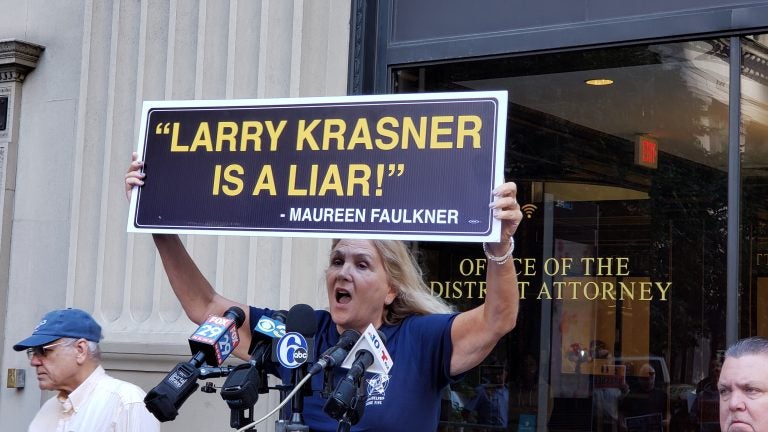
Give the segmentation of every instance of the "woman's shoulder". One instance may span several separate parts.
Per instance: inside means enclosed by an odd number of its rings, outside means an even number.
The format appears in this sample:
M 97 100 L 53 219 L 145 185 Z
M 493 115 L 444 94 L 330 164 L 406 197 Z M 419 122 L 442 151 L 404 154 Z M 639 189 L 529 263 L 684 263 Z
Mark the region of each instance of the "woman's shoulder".
M 454 313 L 445 314 L 441 313 L 434 314 L 418 315 L 413 315 L 406 318 L 399 324 L 406 327 L 417 327 L 421 326 L 423 327 L 442 326 L 450 324 L 458 314 Z
M 328 329 L 335 330 L 335 325 L 332 320 L 330 313 L 326 310 L 320 309 L 315 310 L 315 314 L 317 325 L 318 332 L 328 331 Z
M 388 338 L 399 336 L 422 337 L 420 336 L 433 337 L 448 330 L 456 314 L 429 314 L 427 315 L 413 315 L 406 318 L 397 324 L 382 326 L 382 330 Z

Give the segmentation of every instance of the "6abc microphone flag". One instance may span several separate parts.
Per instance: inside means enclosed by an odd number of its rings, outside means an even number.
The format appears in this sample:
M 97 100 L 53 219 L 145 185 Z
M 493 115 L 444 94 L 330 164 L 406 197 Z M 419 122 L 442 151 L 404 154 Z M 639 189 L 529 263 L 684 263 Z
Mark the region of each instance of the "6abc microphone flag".
M 288 313 L 286 325 L 286 333 L 278 340 L 274 354 L 278 362 L 284 367 L 290 369 L 295 369 L 300 367 L 305 364 L 314 357 L 314 336 L 317 330 L 317 324 L 315 312 L 311 307 L 305 304 L 298 304 L 290 308 Z
M 180 407 L 199 386 L 198 379 L 227 377 L 221 389 L 221 395 L 231 409 L 230 426 L 240 428 L 252 420 L 253 408 L 258 399 L 258 394 L 280 389 L 282 403 L 263 418 L 238 430 L 244 430 L 262 421 L 289 402 L 293 401 L 290 420 L 284 414 L 276 423 L 276 431 L 301 431 L 309 429 L 302 424 L 303 398 L 312 394 L 311 385 L 303 386 L 314 375 L 324 371 L 327 383 L 333 382 L 334 368 L 341 367 L 349 370 L 332 392 L 325 391 L 320 394 L 328 399 L 323 410 L 339 422 L 339 431 L 359 421 L 365 405 L 364 372 L 388 374 L 393 362 L 386 349 L 384 336 L 370 324 L 363 334 L 353 330 L 347 330 L 341 335 L 337 344 L 328 348 L 315 359 L 315 335 L 317 328 L 315 311 L 308 305 L 294 305 L 289 311 L 275 311 L 269 316 L 263 315 L 252 328 L 252 340 L 249 348 L 250 360 L 236 366 L 220 366 L 241 342 L 237 331 L 245 319 L 245 313 L 238 307 L 228 308 L 223 317 L 209 316 L 188 339 L 193 356 L 189 361 L 180 363 L 154 388 L 148 392 L 144 400 L 148 410 L 161 422 L 175 420 Z M 281 386 L 267 387 L 267 372 L 275 374 L 279 366 L 290 372 L 290 384 Z M 202 389 L 209 393 L 217 391 L 209 381 Z

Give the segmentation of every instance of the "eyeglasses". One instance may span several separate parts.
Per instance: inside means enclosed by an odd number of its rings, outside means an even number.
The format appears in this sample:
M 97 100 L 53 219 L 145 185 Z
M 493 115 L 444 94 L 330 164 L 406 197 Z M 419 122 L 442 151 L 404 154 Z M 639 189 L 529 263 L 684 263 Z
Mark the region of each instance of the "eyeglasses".
M 50 351 L 53 351 L 54 347 L 61 346 L 71 344 L 74 340 L 66 340 L 58 342 L 49 345 L 32 347 L 27 349 L 26 352 L 30 361 L 35 356 L 40 359 L 45 358 Z

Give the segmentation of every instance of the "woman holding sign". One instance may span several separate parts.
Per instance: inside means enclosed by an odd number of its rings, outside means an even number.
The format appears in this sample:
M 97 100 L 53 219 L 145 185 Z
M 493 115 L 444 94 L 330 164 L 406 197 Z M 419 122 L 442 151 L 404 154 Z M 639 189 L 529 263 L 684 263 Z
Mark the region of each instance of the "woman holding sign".
M 442 389 L 482 362 L 501 338 L 515 327 L 519 300 L 516 272 L 512 257 L 514 246 L 513 237 L 523 216 L 516 198 L 516 185 L 510 181 L 494 189 L 494 201 L 488 205 L 502 224 L 502 242 L 483 245 L 488 261 L 486 277 L 486 303 L 468 311 L 457 314 L 444 302 L 431 294 L 412 255 L 401 241 L 346 239 L 333 241 L 326 277 L 329 311 L 316 311 L 315 353 L 321 353 L 338 342 L 340 334 L 349 328 L 364 333 L 371 323 L 385 337 L 387 350 L 394 362 L 388 373 L 367 377 L 364 383 L 366 398 L 363 414 L 352 430 L 398 431 L 405 430 L 435 431 L 438 426 Z M 220 316 L 231 306 L 247 307 L 219 295 L 196 266 L 177 235 L 153 234 L 154 241 L 173 290 L 189 318 L 198 324 L 212 314 Z M 336 431 L 339 422 L 322 410 L 327 401 L 320 395 L 323 385 L 322 373 L 312 379 L 312 396 L 306 398 L 303 412 L 306 423 L 312 430 Z M 235 352 L 238 357 L 248 360 L 253 324 L 260 316 L 272 314 L 270 310 L 251 307 L 249 317 L 240 329 L 241 342 Z M 125 178 L 125 192 L 130 198 L 131 190 L 144 184 L 143 163 L 133 158 Z

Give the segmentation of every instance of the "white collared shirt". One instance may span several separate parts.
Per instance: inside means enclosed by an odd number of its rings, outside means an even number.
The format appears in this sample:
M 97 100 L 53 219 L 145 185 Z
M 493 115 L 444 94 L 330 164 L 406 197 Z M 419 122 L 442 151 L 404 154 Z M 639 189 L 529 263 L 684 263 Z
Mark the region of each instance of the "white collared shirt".
M 108 376 L 102 367 L 98 366 L 87 379 L 65 398 L 55 396 L 46 401 L 30 424 L 27 431 L 32 432 L 160 432 L 159 421 L 146 409 L 143 399 L 146 393 L 136 385 Z

